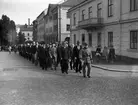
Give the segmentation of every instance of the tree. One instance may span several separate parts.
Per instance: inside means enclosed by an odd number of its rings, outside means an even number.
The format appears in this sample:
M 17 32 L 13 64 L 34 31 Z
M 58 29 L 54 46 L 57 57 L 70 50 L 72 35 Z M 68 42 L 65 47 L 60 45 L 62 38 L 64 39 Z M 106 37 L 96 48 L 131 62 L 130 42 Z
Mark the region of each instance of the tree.
M 25 41 L 24 33 L 23 35 L 20 31 L 18 35 L 19 35 L 18 42 L 18 44 L 23 44 Z
M 16 30 L 16 26 L 14 21 L 12 20 L 10 20 L 10 29 Z
M 11 30 L 16 30 L 15 22 L 12 20 L 10 20 L 10 18 L 8 16 L 4 15 L 3 14 L 0 20 L 0 44 L 4 45 L 2 44 L 7 45 L 8 43 L 8 32 Z

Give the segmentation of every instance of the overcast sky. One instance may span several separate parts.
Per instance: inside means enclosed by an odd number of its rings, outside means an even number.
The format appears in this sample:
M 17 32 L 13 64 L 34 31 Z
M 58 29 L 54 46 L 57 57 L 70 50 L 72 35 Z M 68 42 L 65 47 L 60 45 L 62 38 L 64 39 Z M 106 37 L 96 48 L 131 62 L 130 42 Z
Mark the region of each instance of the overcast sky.
M 0 19 L 2 15 L 3 14 L 7 15 L 10 19 L 15 21 L 16 24 L 23 24 L 28 23 L 28 18 L 30 18 L 31 22 L 31 24 L 33 20 L 37 18 L 36 17 L 45 9 L 48 8 L 48 4 L 51 3 L 51 4 L 53 3 L 54 4 L 59 2 L 60 1 L 62 0 L 0 0 Z

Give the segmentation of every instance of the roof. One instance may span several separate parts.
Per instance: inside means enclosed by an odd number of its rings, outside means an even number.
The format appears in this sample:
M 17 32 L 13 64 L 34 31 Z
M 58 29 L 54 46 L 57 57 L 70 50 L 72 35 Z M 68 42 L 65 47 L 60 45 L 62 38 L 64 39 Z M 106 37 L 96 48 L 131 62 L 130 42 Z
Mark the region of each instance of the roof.
M 49 15 L 49 12 L 57 6 L 59 5 L 57 4 L 49 4 L 46 16 L 48 13 Z
M 80 2 L 81 1 L 83 0 L 68 0 L 64 2 L 60 5 L 65 6 L 74 6 Z
M 24 25 L 24 27 L 20 27 L 20 31 L 33 31 L 33 27 L 27 27 L 27 29 Z
M 77 1 L 76 5 L 75 5 L 68 10 L 68 12 L 75 8 L 78 8 L 78 6 L 84 3 L 90 2 L 94 0 L 75 0 Z
M 41 16 L 45 14 L 44 11 L 42 11 L 37 18 L 37 19 Z

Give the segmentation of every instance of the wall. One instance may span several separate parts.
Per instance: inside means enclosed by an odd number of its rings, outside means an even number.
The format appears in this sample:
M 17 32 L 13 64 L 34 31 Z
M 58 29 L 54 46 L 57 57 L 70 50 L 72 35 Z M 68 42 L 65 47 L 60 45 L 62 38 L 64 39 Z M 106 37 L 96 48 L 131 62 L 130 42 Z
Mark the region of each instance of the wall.
M 69 8 L 70 7 L 61 7 L 61 41 L 64 41 L 66 37 L 70 37 L 70 31 L 67 31 L 67 24 L 71 25 L 70 24 L 70 20 L 71 19 L 67 18 L 67 12 Z
M 31 31 L 23 31 L 22 34 L 23 32 L 26 39 L 27 41 L 28 39 L 29 38 L 32 42 L 33 40 L 33 32 Z M 29 37 L 28 35 L 29 32 Z
M 130 19 L 138 18 L 138 11 L 136 11 L 130 12 L 130 0 L 122 0 L 122 5 L 123 3 L 122 8 L 122 18 L 123 20 Z

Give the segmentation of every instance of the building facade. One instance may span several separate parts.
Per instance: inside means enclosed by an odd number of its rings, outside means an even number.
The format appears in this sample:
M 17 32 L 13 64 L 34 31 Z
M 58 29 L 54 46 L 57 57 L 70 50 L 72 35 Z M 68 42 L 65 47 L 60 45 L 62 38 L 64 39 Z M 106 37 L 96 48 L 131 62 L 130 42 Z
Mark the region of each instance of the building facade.
M 37 20 L 34 20 L 33 23 L 33 41 L 37 41 Z
M 70 9 L 69 9 L 68 13 L 70 17 L 71 31 L 71 43 L 77 44 L 76 43 L 77 39 L 78 40 L 82 43 L 84 42 L 88 42 L 89 46 L 91 47 L 94 52 L 99 44 L 100 45 L 104 48 L 104 46 L 110 47 L 112 44 L 114 47 L 117 55 L 119 56 L 123 56 L 133 58 L 138 58 L 138 32 L 137 34 L 138 26 L 138 5 L 137 0 L 89 0 L 85 1 L 85 0 Z
M 57 35 L 56 31 L 58 31 L 54 29 L 55 27 L 53 26 L 57 25 L 57 21 L 54 17 L 54 13 L 52 13 L 52 10 L 58 5 L 56 4 L 49 4 L 49 6 L 47 10 L 47 12 L 44 17 L 44 21 L 45 19 L 44 23 L 44 27 L 45 31 L 44 38 L 46 43 L 53 43 L 58 40 L 55 39 L 57 39 Z
M 25 41 L 33 41 L 33 26 L 29 26 L 25 25 L 25 26 L 20 28 L 20 32 L 21 32 L 23 36 L 24 34 Z
M 45 20 L 45 38 L 46 42 L 50 43 L 48 42 L 54 43 L 59 41 L 60 42 L 65 41 L 67 37 L 68 39 L 70 36 L 70 19 L 67 15 L 68 10 L 75 4 L 77 3 L 77 0 L 67 0 L 65 1 L 60 4 L 49 4 L 48 10 L 47 13 L 44 18 Z
M 36 20 L 37 22 L 37 41 L 39 42 L 44 41 L 44 11 L 42 11 L 42 13 L 38 16 Z

